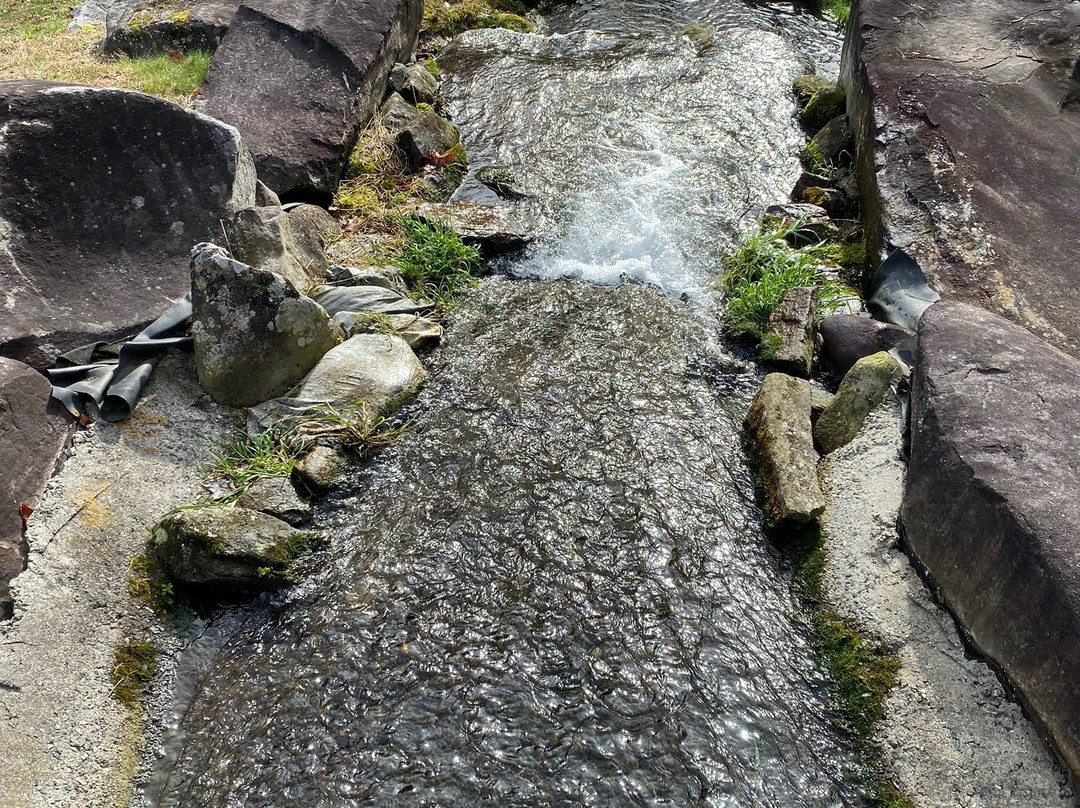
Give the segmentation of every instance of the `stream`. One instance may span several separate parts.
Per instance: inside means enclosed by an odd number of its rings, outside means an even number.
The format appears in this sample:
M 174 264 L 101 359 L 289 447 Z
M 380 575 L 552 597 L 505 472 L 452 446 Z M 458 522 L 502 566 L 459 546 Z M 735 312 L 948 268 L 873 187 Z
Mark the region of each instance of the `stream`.
M 864 776 L 854 742 L 830 709 L 828 685 L 809 644 L 809 629 L 781 560 L 765 538 L 740 440 L 741 421 L 759 376 L 725 347 L 709 285 L 724 253 L 768 205 L 785 199 L 799 172 L 791 81 L 808 64 L 834 75 L 841 43 L 831 24 L 785 6 L 723 0 L 582 0 L 545 20 L 536 34 L 470 31 L 440 55 L 446 109 L 461 128 L 473 167 L 509 166 L 527 197 L 513 205 L 542 235 L 529 254 L 504 262 L 462 302 L 432 362 L 432 380 L 410 409 L 411 425 L 402 440 L 357 472 L 319 511 L 329 542 L 298 589 L 219 613 L 184 653 L 160 759 L 140 799 L 149 806 L 340 808 L 348 806 L 598 806 L 657 805 L 774 808 L 862 806 Z M 482 199 L 486 191 L 474 183 L 461 194 Z

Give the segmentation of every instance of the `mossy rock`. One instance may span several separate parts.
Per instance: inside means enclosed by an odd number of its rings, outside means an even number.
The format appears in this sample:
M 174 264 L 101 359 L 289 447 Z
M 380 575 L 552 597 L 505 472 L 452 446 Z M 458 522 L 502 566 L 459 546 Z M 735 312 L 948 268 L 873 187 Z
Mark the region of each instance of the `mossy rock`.
M 844 89 L 838 85 L 832 84 L 827 87 L 820 89 L 811 96 L 799 114 L 800 123 L 809 130 L 816 132 L 822 128 L 832 120 L 844 114 L 846 110 L 846 94 Z
M 815 74 L 808 74 L 800 76 L 794 80 L 792 89 L 799 102 L 804 104 L 810 100 L 815 93 L 836 86 L 831 82 L 823 77 Z
M 836 394 L 817 420 L 814 429 L 814 441 L 822 455 L 828 454 L 850 443 L 858 433 L 870 412 L 881 403 L 890 389 L 903 375 L 903 366 L 889 353 L 883 351 L 861 359 L 855 364 L 842 381 Z

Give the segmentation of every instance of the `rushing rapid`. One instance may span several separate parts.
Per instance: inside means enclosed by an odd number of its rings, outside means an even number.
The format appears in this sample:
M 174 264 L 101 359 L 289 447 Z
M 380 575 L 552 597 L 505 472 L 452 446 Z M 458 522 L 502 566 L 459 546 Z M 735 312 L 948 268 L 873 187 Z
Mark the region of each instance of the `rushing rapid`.
M 786 9 L 727 1 L 582 0 L 551 18 L 533 36 L 486 30 L 464 35 L 441 56 L 446 106 L 462 130 L 474 166 L 508 166 L 527 198 L 514 205 L 542 234 L 531 254 L 508 262 L 464 300 L 433 363 L 433 380 L 411 408 L 412 424 L 404 439 L 360 471 L 319 514 L 329 542 L 299 589 L 215 616 L 182 659 L 173 726 L 144 800 L 158 806 L 313 808 L 366 805 L 466 806 L 675 805 L 787 808 L 861 805 L 861 773 L 847 735 L 837 726 L 797 600 L 763 533 L 740 443 L 741 420 L 757 377 L 724 349 L 707 289 L 726 247 L 767 205 L 783 199 L 796 177 L 800 135 L 792 121 L 790 82 L 809 58 L 830 71 L 840 46 L 828 24 Z

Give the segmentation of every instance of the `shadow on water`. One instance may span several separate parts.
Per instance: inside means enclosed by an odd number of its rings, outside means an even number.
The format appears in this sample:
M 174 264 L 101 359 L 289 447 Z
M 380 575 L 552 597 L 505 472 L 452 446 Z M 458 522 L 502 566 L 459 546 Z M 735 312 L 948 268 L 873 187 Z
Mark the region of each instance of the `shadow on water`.
M 834 725 L 797 603 L 763 534 L 740 444 L 740 424 L 757 376 L 725 352 L 704 287 L 744 213 L 783 198 L 797 170 L 788 86 L 801 58 L 783 26 L 805 27 L 836 51 L 830 35 L 787 13 L 733 4 L 692 3 L 715 12 L 711 47 L 702 54 L 677 30 L 690 3 L 583 3 L 549 22 L 548 36 L 470 33 L 444 58 L 445 93 L 477 164 L 508 164 L 532 198 L 518 211 L 534 215 L 544 236 L 535 251 L 483 283 L 461 304 L 406 438 L 356 475 L 320 512 L 330 543 L 299 590 L 218 616 L 182 660 L 175 715 L 146 802 L 161 806 L 441 806 L 684 805 L 786 808 L 860 805 L 860 771 L 848 737 Z

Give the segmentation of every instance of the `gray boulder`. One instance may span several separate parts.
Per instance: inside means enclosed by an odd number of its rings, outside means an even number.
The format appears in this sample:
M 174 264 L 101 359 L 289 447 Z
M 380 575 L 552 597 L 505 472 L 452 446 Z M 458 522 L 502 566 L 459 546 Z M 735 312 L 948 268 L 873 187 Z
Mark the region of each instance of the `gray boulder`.
M 444 203 L 425 203 L 417 207 L 415 215 L 422 219 L 441 223 L 457 234 L 465 243 L 478 247 L 485 255 L 490 256 L 522 249 L 533 241 L 533 237 L 508 211 L 505 207 L 457 202 Z
M 818 299 L 817 290 L 811 286 L 786 290 L 777 305 L 770 314 L 763 341 L 763 357 L 769 366 L 790 375 L 806 378 L 810 375 L 814 354 Z
M 25 566 L 22 503 L 34 508 L 55 467 L 59 456 L 73 428 L 73 421 L 49 398 L 51 387 L 45 377 L 18 361 L 0 358 L 0 619 L 11 617 L 12 605 L 8 584 Z
M 148 0 L 127 7 L 119 14 L 110 14 L 106 22 L 106 35 L 102 50 L 107 54 L 124 54 L 134 57 L 145 57 L 177 51 L 182 53 L 197 50 L 212 52 L 219 46 L 239 5 L 239 0 L 191 3 L 180 0 Z
M 816 521 L 824 510 L 825 501 L 817 476 L 817 468 L 811 433 L 811 387 L 809 382 L 779 373 L 770 373 L 754 396 L 746 422 L 753 449 L 759 466 L 761 484 L 766 495 L 768 515 L 776 526 L 799 526 Z
M 138 332 L 188 292 L 191 244 L 221 236 L 220 221 L 255 203 L 255 168 L 235 129 L 162 100 L 134 92 L 27 81 L 0 82 L 0 131 L 4 132 L 0 156 L 0 280 L 8 305 L 0 323 L 0 353 L 40 368 L 50 365 L 58 354 L 89 342 L 109 341 Z
M 363 403 L 371 410 L 384 411 L 397 401 L 415 391 L 427 379 L 427 373 L 405 340 L 397 336 L 381 334 L 357 334 L 327 353 L 304 380 L 293 400 L 311 405 L 324 404 L 347 406 Z
M 423 64 L 417 62 L 407 65 L 398 63 L 392 68 L 389 78 L 389 86 L 391 90 L 399 94 L 406 100 L 417 104 L 421 103 L 430 104 L 434 103 L 438 89 L 438 82 L 436 78 Z
M 152 543 L 158 556 L 175 582 L 185 586 L 217 590 L 262 589 L 278 587 L 292 582 L 288 567 L 299 557 L 310 551 L 310 537 L 283 521 L 263 513 L 238 507 L 208 507 L 179 511 L 165 517 L 152 529 Z
M 239 211 L 229 220 L 221 222 L 233 257 L 255 269 L 274 272 L 286 278 L 299 289 L 305 290 L 313 283 L 322 280 L 329 265 L 325 250 L 327 239 L 338 227 L 332 217 L 322 209 L 309 205 L 301 205 L 287 211 L 279 207 L 254 207 Z
M 906 542 L 940 588 L 947 603 L 978 648 L 1001 668 L 1073 773 L 1080 772 L 1080 576 L 1080 366 L 1079 362 L 1002 318 L 965 304 L 942 301 L 929 308 L 920 323 L 918 355 L 913 380 L 910 460 L 901 517 Z
M 413 119 L 398 133 L 396 142 L 405 157 L 408 168 L 412 171 L 418 171 L 436 156 L 446 154 L 459 142 L 460 134 L 455 126 L 432 112 L 427 112 Z
M 913 364 L 916 337 L 913 331 L 866 317 L 844 314 L 837 314 L 824 318 L 820 325 L 824 351 L 832 368 L 845 375 L 859 359 L 883 351 L 895 350 L 909 364 Z
M 380 109 L 378 118 L 384 126 L 396 135 L 420 114 L 416 107 L 409 103 L 397 92 L 390 94 Z
M 287 280 L 276 273 L 255 269 L 231 259 L 218 247 L 201 243 L 193 250 L 191 264 L 193 327 L 196 362 L 200 384 L 219 403 L 242 407 L 251 406 L 286 393 L 340 340 L 340 331 L 320 305 L 303 295 Z
M 310 522 L 314 512 L 312 505 L 300 497 L 290 479 L 279 477 L 264 477 L 258 479 L 247 488 L 236 500 L 236 506 L 267 514 L 296 527 L 302 526 Z
M 892 355 L 886 352 L 880 352 L 858 360 L 844 378 L 834 396 L 816 421 L 813 434 L 815 443 L 822 454 L 828 454 L 848 444 L 859 431 L 870 412 L 877 407 L 904 374 L 904 369 Z
M 413 51 L 420 26 L 424 0 L 339 0 L 330 4 L 313 0 L 246 0 L 235 13 L 228 36 L 217 50 L 199 96 L 198 109 L 237 127 L 254 156 L 259 175 L 284 200 L 329 203 L 359 129 L 368 123 L 381 99 L 391 67 Z

